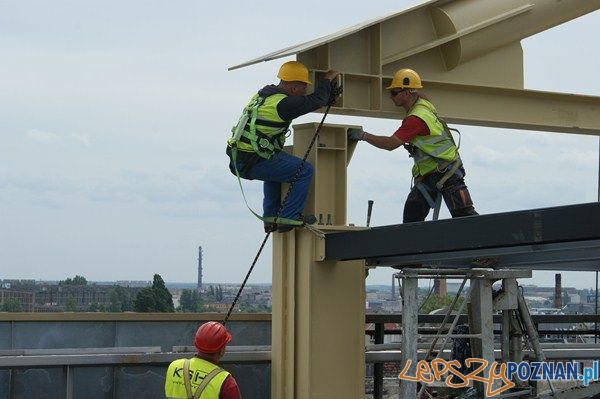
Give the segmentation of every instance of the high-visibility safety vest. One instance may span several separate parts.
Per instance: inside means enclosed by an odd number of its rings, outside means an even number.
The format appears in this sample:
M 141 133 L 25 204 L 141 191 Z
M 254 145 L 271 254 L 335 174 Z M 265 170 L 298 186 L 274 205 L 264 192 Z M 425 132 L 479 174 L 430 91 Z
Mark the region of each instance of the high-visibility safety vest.
M 414 161 L 412 172 L 413 177 L 423 176 L 435 171 L 443 172 L 447 169 L 449 165 L 459 158 L 458 151 L 451 134 L 446 124 L 438 118 L 434 105 L 425 99 L 419 98 L 407 114 L 407 116 L 415 115 L 425 122 L 429 129 L 429 135 L 425 136 L 416 135 L 406 147 Z
M 237 125 L 232 128 L 233 136 L 227 141 L 230 147 L 236 146 L 239 151 L 254 152 L 263 158 L 270 159 L 273 154 L 282 150 L 286 139 L 285 135 L 288 130 L 290 122 L 282 120 L 277 111 L 277 105 L 288 95 L 281 93 L 277 93 L 263 98 L 256 93 L 247 105 L 238 121 Z
M 218 366 L 201 358 L 193 358 L 191 359 L 178 359 L 172 362 L 169 366 L 166 374 L 165 387 L 165 395 L 167 398 L 200 399 L 218 399 L 222 385 L 230 373 L 222 369 Z M 188 380 L 186 383 L 186 362 L 188 362 L 187 369 Z M 189 383 L 188 388 L 185 387 Z

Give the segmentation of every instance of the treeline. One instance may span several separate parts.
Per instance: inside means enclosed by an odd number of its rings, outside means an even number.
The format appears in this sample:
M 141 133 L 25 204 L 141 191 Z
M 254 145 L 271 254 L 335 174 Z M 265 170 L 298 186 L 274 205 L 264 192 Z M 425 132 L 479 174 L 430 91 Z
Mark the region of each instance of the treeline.
M 158 312 L 162 313 L 179 312 L 191 312 L 195 313 L 206 312 L 219 312 L 220 310 L 209 304 L 223 303 L 224 299 L 223 289 L 220 285 L 216 286 L 211 285 L 207 291 L 200 294 L 196 289 L 186 289 L 182 290 L 178 307 L 175 309 L 171 293 L 166 287 L 165 282 L 159 274 L 154 274 L 152 286 L 143 288 L 137 291 L 114 285 L 108 292 L 108 301 L 103 303 L 91 302 L 86 310 L 90 312 Z M 23 304 L 17 299 L 6 299 L 0 306 L 0 311 L 7 312 L 23 312 Z M 73 278 L 68 278 L 59 282 L 59 286 L 65 287 L 84 286 L 88 285 L 87 278 L 77 275 Z M 259 312 L 271 312 L 270 307 L 240 303 L 239 311 L 252 313 Z M 64 304 L 64 311 L 73 312 L 81 311 L 80 306 L 88 306 L 77 303 L 74 297 L 69 297 Z

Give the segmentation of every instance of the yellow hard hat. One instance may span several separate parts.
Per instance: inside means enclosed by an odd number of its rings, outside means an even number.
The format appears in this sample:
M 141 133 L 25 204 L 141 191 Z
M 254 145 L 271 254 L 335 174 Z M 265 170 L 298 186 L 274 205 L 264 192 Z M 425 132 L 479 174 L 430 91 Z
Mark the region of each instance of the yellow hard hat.
M 422 88 L 421 78 L 414 70 L 405 68 L 406 69 L 401 69 L 396 72 L 390 85 L 386 89 L 404 88 L 413 89 L 417 89 Z
M 303 64 L 297 61 L 290 61 L 281 65 L 277 77 L 284 81 L 298 81 L 303 82 L 309 84 L 313 84 L 309 79 L 309 72 L 307 67 Z

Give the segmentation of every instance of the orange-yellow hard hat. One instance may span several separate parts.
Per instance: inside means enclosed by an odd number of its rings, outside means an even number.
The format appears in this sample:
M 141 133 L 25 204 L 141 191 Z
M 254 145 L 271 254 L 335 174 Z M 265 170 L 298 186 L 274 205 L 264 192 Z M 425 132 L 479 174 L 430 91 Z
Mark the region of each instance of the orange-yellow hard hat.
M 296 81 L 303 82 L 309 84 L 313 84 L 309 79 L 309 72 L 307 67 L 303 64 L 297 61 L 290 61 L 281 65 L 277 77 L 284 81 Z
M 405 68 L 406 69 L 401 69 L 396 72 L 390 85 L 386 89 L 404 88 L 411 89 L 417 89 L 422 88 L 421 78 L 414 70 Z

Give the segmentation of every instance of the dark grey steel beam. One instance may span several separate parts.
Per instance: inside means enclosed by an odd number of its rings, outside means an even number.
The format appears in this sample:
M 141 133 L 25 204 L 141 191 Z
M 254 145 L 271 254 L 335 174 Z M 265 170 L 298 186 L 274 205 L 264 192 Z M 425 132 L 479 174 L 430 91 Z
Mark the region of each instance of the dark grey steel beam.
M 600 322 L 600 315 L 592 314 L 566 315 L 560 314 L 540 314 L 531 316 L 535 324 L 544 323 L 563 323 L 567 324 L 588 323 Z M 402 314 L 367 314 L 365 318 L 366 323 L 402 323 Z M 441 315 L 420 314 L 418 317 L 418 322 L 421 323 L 430 324 L 441 323 L 445 316 Z M 494 315 L 493 322 L 499 325 L 502 321 L 501 315 Z M 467 323 L 468 321 L 467 315 L 459 315 L 459 323 Z
M 368 230 L 327 233 L 325 240 L 325 260 L 342 260 L 365 259 L 372 266 L 401 266 L 425 263 L 437 268 L 467 266 L 473 258 L 488 257 L 498 258 L 500 267 L 524 268 L 542 270 L 600 270 L 600 203 L 574 205 L 460 218 L 377 227 Z

